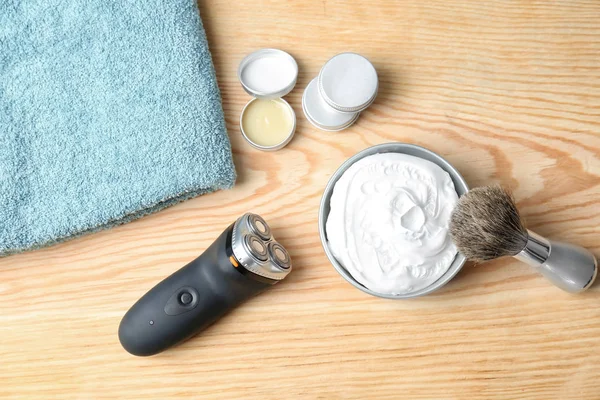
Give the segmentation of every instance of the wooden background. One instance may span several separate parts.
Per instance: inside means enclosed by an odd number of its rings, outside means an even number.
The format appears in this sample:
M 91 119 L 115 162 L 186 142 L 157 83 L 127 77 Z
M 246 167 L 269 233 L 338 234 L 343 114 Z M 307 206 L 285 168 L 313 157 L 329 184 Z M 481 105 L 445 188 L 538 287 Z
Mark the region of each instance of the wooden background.
M 335 398 L 446 399 L 488 398 L 507 399 L 599 399 L 600 395 L 600 284 L 578 297 L 557 290 L 528 267 L 508 259 L 465 268 L 450 284 L 436 294 L 410 301 L 388 301 L 367 296 L 344 281 L 329 264 L 319 242 L 317 222 L 318 204 L 328 178 L 345 159 L 368 146 L 394 140 L 422 145 L 444 156 L 462 172 L 471 187 L 499 181 L 512 187 L 530 227 L 544 235 L 586 246 L 600 256 L 600 3 L 596 1 L 349 1 L 213 0 L 199 3 L 220 83 L 239 179 L 235 189 L 200 197 L 130 224 L 46 249 L 0 259 L 0 398 L 160 398 L 177 397 L 237 399 Z M 118 345 L 117 328 L 123 313 L 149 288 L 200 254 L 228 224 L 247 210 L 263 215 L 292 255 L 295 270 L 284 282 L 231 313 L 208 331 L 177 348 L 152 358 L 131 357 Z M 299 117 L 295 139 L 280 152 L 266 153 L 252 149 L 240 136 L 238 122 L 241 109 L 249 99 L 236 80 L 236 67 L 245 54 L 266 46 L 290 51 L 301 69 L 296 89 L 287 97 Z M 380 74 L 380 94 L 354 127 L 339 133 L 320 132 L 308 124 L 301 111 L 301 92 L 328 58 L 342 51 L 356 51 L 371 59 Z

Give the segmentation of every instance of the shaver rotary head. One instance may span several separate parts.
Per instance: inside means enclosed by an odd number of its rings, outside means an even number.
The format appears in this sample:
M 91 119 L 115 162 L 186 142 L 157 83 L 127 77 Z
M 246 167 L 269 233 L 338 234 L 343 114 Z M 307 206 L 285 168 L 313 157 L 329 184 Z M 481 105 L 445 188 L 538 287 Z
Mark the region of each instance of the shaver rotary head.
M 292 268 L 290 256 L 284 247 L 278 243 L 272 235 L 270 227 L 263 218 L 255 214 L 246 213 L 235 222 L 232 233 L 231 246 L 233 254 L 237 261 L 248 271 L 262 277 L 270 280 L 279 281 L 283 279 L 288 275 Z

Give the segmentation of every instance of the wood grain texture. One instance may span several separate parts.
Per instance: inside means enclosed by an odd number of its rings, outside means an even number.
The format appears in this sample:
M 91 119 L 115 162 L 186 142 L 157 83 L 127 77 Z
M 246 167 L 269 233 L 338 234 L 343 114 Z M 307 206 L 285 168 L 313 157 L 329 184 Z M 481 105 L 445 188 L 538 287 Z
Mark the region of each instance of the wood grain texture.
M 513 260 L 500 260 L 476 267 L 469 265 L 441 291 L 413 301 L 387 301 L 369 297 L 345 282 L 327 261 L 318 236 L 317 215 L 320 198 L 328 178 L 346 158 L 371 145 L 391 141 L 415 142 L 444 156 L 459 169 L 472 187 L 499 181 L 512 187 L 530 227 L 543 235 L 580 244 L 600 255 L 600 3 L 596 1 L 349 1 L 201 0 L 200 7 L 214 58 L 239 177 L 236 188 L 197 198 L 133 223 L 46 249 L 0 259 L 0 398 L 112 398 L 375 399 L 600 399 L 600 285 L 577 297 L 554 288 L 530 268 Z M 201 253 L 232 220 L 250 210 L 264 216 L 293 257 L 294 272 L 282 283 L 236 310 L 203 334 L 172 350 L 152 358 L 134 358 L 121 349 L 116 333 L 122 314 L 148 289 Z M 297 88 L 287 97 L 299 117 L 295 139 L 280 152 L 266 153 L 252 149 L 240 136 L 238 122 L 241 109 L 249 99 L 236 80 L 236 67 L 244 55 L 263 46 L 289 50 L 300 64 Z M 337 134 L 315 130 L 302 115 L 300 95 L 327 58 L 342 51 L 355 51 L 371 58 L 380 75 L 380 96 L 352 128 Z

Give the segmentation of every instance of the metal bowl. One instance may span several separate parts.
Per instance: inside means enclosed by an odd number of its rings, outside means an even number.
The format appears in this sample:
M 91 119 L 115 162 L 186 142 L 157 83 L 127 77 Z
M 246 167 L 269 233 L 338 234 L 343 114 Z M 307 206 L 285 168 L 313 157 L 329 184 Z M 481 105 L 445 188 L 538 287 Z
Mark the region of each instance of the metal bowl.
M 319 212 L 319 229 L 322 245 L 330 261 L 340 275 L 351 284 L 364 292 L 374 296 L 390 299 L 400 299 L 418 297 L 428 294 L 440 288 L 453 278 L 463 266 L 466 260 L 462 254 L 458 253 L 447 271 L 439 279 L 429 286 L 417 291 L 408 294 L 394 295 L 378 293 L 367 288 L 354 279 L 350 273 L 337 261 L 329 248 L 325 227 L 330 210 L 330 200 L 335 185 L 344 172 L 357 161 L 368 156 L 380 153 L 401 153 L 425 159 L 436 164 L 449 174 L 454 184 L 457 193 L 459 197 L 468 192 L 468 185 L 458 171 L 447 161 L 437 154 L 425 148 L 415 145 L 403 143 L 387 143 L 378 145 L 365 149 L 344 162 L 331 177 L 325 189 L 321 202 Z

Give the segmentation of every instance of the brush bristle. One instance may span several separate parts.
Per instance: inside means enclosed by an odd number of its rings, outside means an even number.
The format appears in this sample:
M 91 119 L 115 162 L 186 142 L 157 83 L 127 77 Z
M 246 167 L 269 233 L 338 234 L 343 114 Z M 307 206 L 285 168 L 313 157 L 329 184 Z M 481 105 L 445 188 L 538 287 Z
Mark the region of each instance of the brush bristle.
M 450 223 L 450 234 L 459 251 L 469 259 L 476 261 L 484 261 L 498 258 L 504 256 L 513 256 L 519 253 L 525 246 L 527 242 L 527 231 L 522 222 L 517 208 L 511 194 L 500 186 L 487 186 L 473 189 L 459 199 L 458 203 L 453 212 Z

